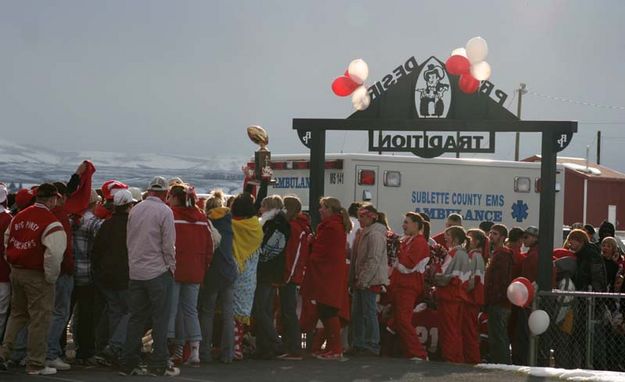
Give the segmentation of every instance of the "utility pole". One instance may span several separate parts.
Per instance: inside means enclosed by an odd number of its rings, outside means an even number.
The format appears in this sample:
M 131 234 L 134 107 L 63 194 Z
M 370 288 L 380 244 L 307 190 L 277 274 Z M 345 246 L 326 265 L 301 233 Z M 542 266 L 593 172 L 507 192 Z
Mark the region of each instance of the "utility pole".
M 520 121 L 521 119 L 522 97 L 523 95 L 527 93 L 526 87 L 526 83 L 520 83 L 520 87 L 516 90 L 518 93 L 517 116 Z M 519 157 L 520 135 L 520 131 L 516 131 L 515 142 L 515 161 L 519 161 Z
M 597 133 L 597 156 L 596 161 L 598 165 L 601 163 L 601 130 L 598 130 Z

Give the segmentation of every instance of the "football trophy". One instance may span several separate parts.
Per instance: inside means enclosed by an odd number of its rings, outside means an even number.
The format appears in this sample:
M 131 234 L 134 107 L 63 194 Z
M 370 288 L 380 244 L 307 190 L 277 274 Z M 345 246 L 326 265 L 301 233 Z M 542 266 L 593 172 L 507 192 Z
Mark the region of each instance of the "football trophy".
M 252 125 L 247 128 L 247 134 L 251 141 L 260 146 L 260 147 L 255 153 L 255 162 L 254 175 L 256 180 L 263 180 L 271 182 L 272 178 L 271 163 L 271 154 L 267 147 L 269 140 L 267 132 L 261 127 L 257 125 Z

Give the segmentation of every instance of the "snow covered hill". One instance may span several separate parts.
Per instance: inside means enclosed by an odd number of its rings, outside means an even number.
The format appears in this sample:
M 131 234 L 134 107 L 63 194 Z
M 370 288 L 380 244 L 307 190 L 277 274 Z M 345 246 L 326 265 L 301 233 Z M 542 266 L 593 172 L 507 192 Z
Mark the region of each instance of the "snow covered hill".
M 94 176 L 94 187 L 109 179 L 117 179 L 134 186 L 144 188 L 153 176 L 160 175 L 167 177 L 177 176 L 190 183 L 194 184 L 200 193 L 218 187 L 229 193 L 240 191 L 242 183 L 241 166 L 250 158 L 238 156 L 226 157 L 220 156 L 198 157 L 169 154 L 102 152 L 96 151 L 64 152 L 40 147 L 21 144 L 0 140 L 0 181 L 8 184 L 12 183 L 25 185 L 36 184 L 46 181 L 67 180 L 83 159 L 90 159 L 95 165 L 97 170 Z

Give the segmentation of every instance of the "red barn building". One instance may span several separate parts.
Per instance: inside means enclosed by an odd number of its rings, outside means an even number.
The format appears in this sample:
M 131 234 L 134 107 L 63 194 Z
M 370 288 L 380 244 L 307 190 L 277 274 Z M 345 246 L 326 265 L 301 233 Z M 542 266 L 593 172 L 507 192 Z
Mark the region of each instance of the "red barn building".
M 605 220 L 612 222 L 618 230 L 625 230 L 625 174 L 601 165 L 591 162 L 587 162 L 584 158 L 558 157 L 556 162 L 565 168 L 564 209 L 563 224 L 568 225 L 578 222 L 587 223 L 597 227 Z M 541 162 L 540 154 L 522 160 L 529 162 Z

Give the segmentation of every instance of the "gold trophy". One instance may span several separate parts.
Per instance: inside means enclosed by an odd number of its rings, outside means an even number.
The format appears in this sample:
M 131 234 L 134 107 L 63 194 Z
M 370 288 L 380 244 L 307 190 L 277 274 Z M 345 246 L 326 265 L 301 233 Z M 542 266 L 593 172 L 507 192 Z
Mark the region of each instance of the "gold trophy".
M 254 175 L 256 180 L 260 181 L 262 180 L 270 182 L 272 181 L 271 161 L 271 154 L 267 147 L 269 140 L 267 132 L 261 127 L 257 125 L 252 125 L 247 128 L 247 134 L 251 141 L 260 146 L 260 147 L 255 153 L 255 164 Z

